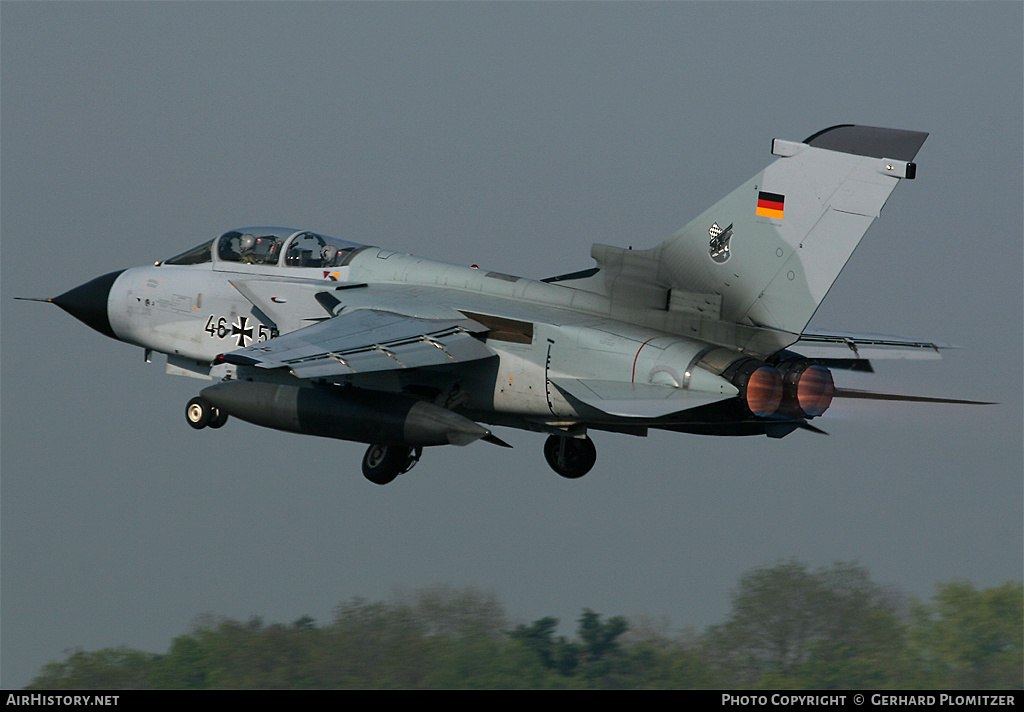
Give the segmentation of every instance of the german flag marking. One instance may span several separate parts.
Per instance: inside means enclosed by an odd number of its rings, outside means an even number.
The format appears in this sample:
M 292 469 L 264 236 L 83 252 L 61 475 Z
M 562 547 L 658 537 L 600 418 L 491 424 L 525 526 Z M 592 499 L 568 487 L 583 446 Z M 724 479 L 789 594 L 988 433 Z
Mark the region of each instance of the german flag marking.
M 779 219 L 783 219 L 785 195 L 760 191 L 755 212 L 757 216 Z

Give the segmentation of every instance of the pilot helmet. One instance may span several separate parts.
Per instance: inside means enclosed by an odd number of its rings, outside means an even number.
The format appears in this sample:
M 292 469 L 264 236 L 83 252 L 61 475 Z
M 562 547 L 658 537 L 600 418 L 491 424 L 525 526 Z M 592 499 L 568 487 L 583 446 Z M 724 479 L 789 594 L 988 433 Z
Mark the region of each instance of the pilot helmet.
M 256 243 L 256 238 L 251 234 L 246 233 L 239 238 L 239 253 L 243 254 L 252 250 Z

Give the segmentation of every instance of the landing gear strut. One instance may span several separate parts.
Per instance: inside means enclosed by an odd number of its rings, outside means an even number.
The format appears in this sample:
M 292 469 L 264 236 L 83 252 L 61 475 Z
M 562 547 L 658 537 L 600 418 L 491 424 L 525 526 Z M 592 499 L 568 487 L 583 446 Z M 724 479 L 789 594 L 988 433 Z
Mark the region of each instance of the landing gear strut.
M 390 483 L 400 475 L 409 471 L 418 461 L 422 453 L 422 447 L 411 448 L 400 446 L 372 444 L 365 453 L 362 464 L 362 470 L 365 477 L 374 484 L 383 485 Z
M 206 427 L 219 428 L 223 426 L 229 416 L 213 406 L 205 399 L 200 396 L 197 396 L 189 401 L 186 407 L 186 419 L 189 425 L 196 429 L 201 429 Z
M 544 455 L 550 467 L 561 476 L 570 479 L 579 478 L 587 474 L 596 462 L 597 454 L 595 445 L 589 437 L 576 438 L 551 435 L 546 441 L 544 447 Z

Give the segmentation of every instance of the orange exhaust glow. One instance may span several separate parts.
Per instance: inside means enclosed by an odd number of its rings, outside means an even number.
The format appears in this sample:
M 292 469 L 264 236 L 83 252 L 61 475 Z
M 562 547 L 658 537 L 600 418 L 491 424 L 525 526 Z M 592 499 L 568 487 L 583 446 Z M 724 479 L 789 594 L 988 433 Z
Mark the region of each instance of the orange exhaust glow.
M 789 368 L 785 369 L 783 377 L 784 385 L 784 410 L 804 417 L 816 417 L 822 415 L 829 407 L 835 392 L 834 382 L 830 370 L 822 366 L 799 361 L 791 362 Z
M 751 373 L 745 387 L 745 398 L 747 406 L 754 415 L 761 416 L 767 416 L 776 412 L 782 400 L 783 391 L 781 374 L 774 368 L 763 364 Z
M 803 371 L 797 382 L 797 400 L 801 409 L 809 416 L 813 417 L 821 415 L 827 410 L 831 403 L 835 390 L 833 379 L 828 369 L 818 365 L 812 365 Z

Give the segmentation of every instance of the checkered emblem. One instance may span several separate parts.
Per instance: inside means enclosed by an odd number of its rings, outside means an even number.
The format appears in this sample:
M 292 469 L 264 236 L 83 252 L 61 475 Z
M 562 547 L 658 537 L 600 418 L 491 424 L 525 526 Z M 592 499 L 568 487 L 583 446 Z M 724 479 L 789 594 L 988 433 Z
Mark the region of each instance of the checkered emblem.
M 724 263 L 730 258 L 730 241 L 733 234 L 733 223 L 723 229 L 715 222 L 709 229 L 710 240 L 709 243 L 709 254 L 712 260 L 718 263 Z

